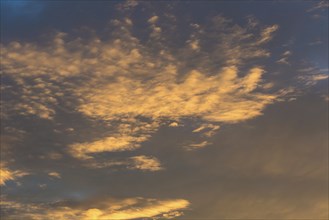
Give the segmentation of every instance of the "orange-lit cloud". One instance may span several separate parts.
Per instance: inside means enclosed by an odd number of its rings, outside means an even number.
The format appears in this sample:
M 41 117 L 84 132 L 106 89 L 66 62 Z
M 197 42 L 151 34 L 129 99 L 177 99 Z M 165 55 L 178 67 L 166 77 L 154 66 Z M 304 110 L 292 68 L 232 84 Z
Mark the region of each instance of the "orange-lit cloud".
M 143 155 L 139 156 L 135 156 L 131 158 L 131 159 L 133 163 L 131 167 L 133 169 L 148 170 L 153 171 L 157 171 L 163 169 L 161 166 L 160 162 L 155 158 L 151 157 L 147 157 Z
M 76 208 L 65 206 L 49 207 L 42 205 L 23 204 L 8 200 L 2 196 L 1 201 L 1 206 L 7 210 L 15 210 L 9 218 L 23 218 L 35 220 L 44 219 L 75 220 L 90 220 L 127 219 L 150 218 L 155 218 L 168 219 L 172 217 L 179 216 L 183 214 L 182 210 L 186 209 L 190 204 L 187 200 L 181 199 L 172 199 L 164 200 L 141 198 L 142 197 L 134 198 L 130 198 L 118 200 L 119 199 L 108 199 L 108 201 L 104 201 L 90 205 L 87 205 L 91 208 L 74 207 Z
M 104 152 L 112 152 L 121 151 L 132 150 L 137 147 L 138 147 L 140 143 L 146 140 L 146 138 L 140 137 L 125 136 L 121 137 L 110 137 L 90 143 L 74 144 L 70 146 L 70 153 L 75 157 L 83 159 L 89 159 L 92 157 L 87 154 L 92 154 Z
M 147 140 L 153 132 L 155 132 L 159 126 L 158 121 L 148 122 L 144 122 L 137 120 L 133 118 L 125 118 L 119 121 L 121 122 L 115 127 L 115 132 L 111 134 L 111 136 L 98 140 L 92 142 L 82 143 L 76 143 L 69 146 L 69 153 L 74 157 L 85 160 L 93 158 L 93 154 L 105 152 L 111 152 L 130 151 L 134 150 L 139 147 L 140 147 L 141 143 Z
M 127 17 L 121 20 L 113 19 L 110 24 L 116 34 L 112 38 L 105 40 L 100 38 L 91 30 L 86 29 L 91 35 L 90 40 L 75 39 L 67 40 L 69 34 L 57 33 L 51 44 L 45 46 L 29 43 L 13 42 L 7 45 L 2 45 L 2 60 L 3 72 L 14 81 L 21 94 L 18 98 L 5 103 L 4 111 L 7 114 L 34 115 L 44 119 L 53 119 L 57 110 L 82 113 L 87 118 L 111 122 L 113 132 L 93 140 L 71 144 L 67 150 L 73 157 L 84 160 L 91 159 L 96 155 L 104 152 L 129 151 L 134 150 L 150 138 L 152 134 L 169 121 L 178 121 L 182 118 L 196 118 L 207 123 L 236 123 L 258 117 L 269 104 L 279 100 L 280 92 L 269 93 L 263 90 L 265 82 L 262 77 L 266 71 L 264 66 L 254 64 L 246 70 L 241 68 L 248 60 L 270 56 L 269 52 L 261 47 L 271 40 L 274 32 L 278 29 L 277 25 L 265 27 L 252 26 L 242 27 L 221 16 L 214 17 L 208 25 L 190 24 L 194 29 L 186 44 L 176 52 L 167 43 L 169 38 L 161 33 L 167 29 L 161 26 L 164 18 L 155 15 L 146 21 L 152 30 L 147 43 L 143 45 L 131 32 L 134 21 Z M 205 49 L 203 45 L 211 40 L 214 46 L 211 51 Z M 218 128 L 209 128 L 205 136 L 212 136 Z M 17 93 L 12 87 L 4 90 L 13 96 Z M 157 43 L 160 38 L 162 43 Z
M 14 171 L 10 169 L 3 163 L 1 163 L 0 166 L 0 185 L 5 185 L 7 181 L 14 181 L 18 178 L 23 176 L 28 175 L 28 173 L 23 171 L 15 170 Z

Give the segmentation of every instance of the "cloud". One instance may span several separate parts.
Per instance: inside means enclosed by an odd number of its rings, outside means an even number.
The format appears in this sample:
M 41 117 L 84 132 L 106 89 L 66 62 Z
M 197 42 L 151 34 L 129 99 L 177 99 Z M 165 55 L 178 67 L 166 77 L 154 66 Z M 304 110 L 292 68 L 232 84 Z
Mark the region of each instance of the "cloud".
M 12 181 L 16 183 L 16 184 L 20 184 L 16 180 L 24 176 L 29 175 L 29 173 L 20 168 L 16 166 L 11 166 L 14 165 L 15 159 L 13 152 L 13 147 L 23 139 L 24 139 L 27 133 L 28 132 L 13 127 L 11 126 L 3 126 L 1 129 L 0 141 L 1 139 L 0 146 L 1 157 L 0 166 L 0 186 L 5 186 L 7 182 Z M 15 167 L 17 168 L 12 169 L 11 167 Z M 3 124 L 1 123 L 1 125 L 5 125 Z
M 274 25 L 270 26 L 264 29 L 261 33 L 261 37 L 259 41 L 258 40 L 258 44 L 266 43 L 267 42 L 271 40 L 273 36 L 273 33 L 279 29 L 279 26 L 277 25 Z
M 164 169 L 161 164 L 159 160 L 156 158 L 151 156 L 139 155 L 140 156 L 136 156 L 125 158 L 127 157 L 123 158 L 108 160 L 94 160 L 86 161 L 85 165 L 89 168 L 95 169 L 102 168 L 114 168 L 118 170 L 125 169 L 135 170 L 150 171 L 152 172 L 162 170 Z
M 281 64 L 285 64 L 289 65 L 290 63 L 286 60 L 289 58 L 286 57 L 284 57 L 276 61 L 277 63 Z
M 311 46 L 323 44 L 323 41 L 319 40 L 315 40 L 317 41 L 313 41 L 308 44 Z
M 6 95 L 5 108 L 6 115 L 11 116 L 38 117 L 45 120 L 56 120 L 62 110 L 72 113 L 69 121 L 77 115 L 88 121 L 88 128 L 83 124 L 76 126 L 74 131 L 64 130 L 60 137 L 64 137 L 58 147 L 49 146 L 55 151 L 44 157 L 56 160 L 63 158 L 63 161 L 50 161 L 48 165 L 59 165 L 58 168 L 76 170 L 75 161 L 56 152 L 63 146 L 67 148 L 67 152 L 86 167 L 102 169 L 98 172 L 91 170 L 84 170 L 82 179 L 88 184 L 97 181 L 97 192 L 106 185 L 106 191 L 120 189 L 116 184 L 125 188 L 127 183 L 133 183 L 125 193 L 131 192 L 135 195 L 140 190 L 149 192 L 149 186 L 157 185 L 159 180 L 150 179 L 152 184 L 145 184 L 145 180 L 136 179 L 129 170 L 127 178 L 118 178 L 121 174 L 106 177 L 98 184 L 96 176 L 113 169 L 124 169 L 156 172 L 165 168 L 166 163 L 162 164 L 159 159 L 152 156 L 135 154 L 131 152 L 139 148 L 164 126 L 175 127 L 167 130 L 176 131 L 183 125 L 184 119 L 193 119 L 193 125 L 186 125 L 183 129 L 191 129 L 193 134 L 210 137 L 222 127 L 226 128 L 225 124 L 239 123 L 260 116 L 268 106 L 280 100 L 287 89 L 275 91 L 280 85 L 273 87 L 273 83 L 266 77 L 268 68 L 262 61 L 271 55 L 264 45 L 273 38 L 278 26 L 261 27 L 258 22 L 251 21 L 246 28 L 220 16 L 213 19 L 212 24 L 195 24 L 195 30 L 187 30 L 184 34 L 192 36 L 180 39 L 181 36 L 168 34 L 163 16 L 153 26 L 144 21 L 146 25 L 150 25 L 151 36 L 143 36 L 143 40 L 137 38 L 132 31 L 139 22 L 126 18 L 112 21 L 113 32 L 106 36 L 99 36 L 95 33 L 84 39 L 76 39 L 69 33 L 58 33 L 51 42 L 44 44 L 16 42 L 2 45 L 5 51 L 2 55 L 4 62 L 3 74 L 6 79 L 4 89 Z M 207 192 L 220 193 L 210 198 L 219 202 L 213 210 L 218 217 L 218 207 L 227 212 L 246 217 L 254 210 L 254 215 L 264 212 L 285 210 L 296 204 L 294 200 L 286 203 L 280 199 L 273 201 L 270 193 L 265 196 L 245 197 L 241 200 L 241 195 L 224 200 L 220 195 L 227 191 L 217 184 L 227 184 L 233 189 L 241 189 L 245 183 L 249 193 L 255 193 L 264 184 L 261 179 L 263 175 L 270 177 L 269 184 L 266 190 L 273 188 L 273 176 L 283 176 L 288 179 L 303 175 L 304 171 L 293 165 L 301 163 L 297 159 L 293 164 L 290 159 L 297 158 L 295 153 L 286 158 L 284 150 L 292 148 L 288 144 L 276 154 L 275 150 L 268 155 L 268 142 L 280 147 L 280 137 L 270 134 L 271 138 L 250 157 L 242 151 L 251 151 L 242 141 L 229 145 L 233 155 L 240 155 L 232 158 L 223 147 L 225 139 L 220 143 L 217 154 L 206 151 L 208 155 L 215 155 L 215 161 L 227 160 L 216 169 L 207 169 L 214 166 L 199 167 L 191 172 L 186 172 L 185 162 L 191 158 L 185 156 L 177 163 L 170 164 L 172 168 L 178 168 L 160 187 L 172 188 L 169 183 L 176 177 L 174 185 L 184 185 L 190 177 L 196 185 L 191 192 L 205 188 Z M 76 206 L 52 204 L 10 204 L 22 207 L 11 214 L 17 219 L 95 219 L 122 218 L 126 219 L 141 218 L 168 218 L 182 215 L 182 210 L 189 206 L 189 201 L 181 199 L 166 199 L 129 198 L 116 200 L 107 200 Z M 212 185 L 206 180 L 196 181 L 196 172 L 206 169 L 221 176 L 211 175 Z M 79 171 L 69 180 L 63 179 L 64 188 L 58 187 L 58 191 L 69 191 L 66 186 L 75 186 Z M 326 209 L 325 202 L 306 201 L 314 204 L 315 210 L 322 214 Z M 202 158 L 203 152 L 192 159 L 195 166 L 210 161 L 208 157 Z M 198 149 L 211 143 L 207 140 L 199 140 L 189 146 Z M 171 154 L 170 145 L 163 156 L 169 156 L 171 162 L 182 155 Z M 79 140 L 84 134 L 79 131 L 95 129 L 91 139 L 87 137 Z M 54 140 L 51 133 L 49 137 L 33 136 L 34 141 Z M 234 175 L 242 176 L 251 175 L 251 179 L 235 178 Z M 233 183 L 237 180 L 243 184 L 234 188 Z M 59 173 L 49 172 L 49 176 L 58 177 Z M 96 127 L 101 123 L 106 125 L 106 129 Z M 234 129 L 234 139 L 241 139 Z M 38 147 L 33 152 L 48 151 Z M 285 158 L 285 161 L 271 159 L 272 157 Z M 126 7 L 132 8 L 138 5 L 134 2 Z M 206 209 L 214 203 L 210 202 L 205 205 Z M 156 152 L 164 149 L 154 146 Z M 203 181 L 208 187 L 199 187 Z M 320 80 L 322 76 L 317 76 L 312 80 Z M 275 205 L 284 203 L 278 210 Z M 274 185 L 286 185 L 284 181 Z M 249 190 L 253 187 L 258 188 L 254 192 Z M 171 36 L 177 41 L 169 42 Z M 312 173 L 313 167 L 305 171 Z M 271 130 L 271 124 L 264 130 Z M 185 135 L 176 134 L 179 139 Z M 264 149 L 264 154 L 256 154 Z M 120 154 L 114 152 L 128 151 Z M 158 172 L 167 175 L 169 172 Z M 110 181 L 111 189 L 107 188 Z M 48 121 L 50 125 L 56 124 Z M 181 171 L 185 174 L 178 175 Z
M 311 12 L 317 10 L 321 10 L 328 9 L 329 7 L 329 2 L 325 0 L 321 1 L 319 1 L 316 5 L 311 8 L 307 10 L 307 12 Z
M 157 22 L 159 18 L 158 16 L 154 16 L 148 19 L 148 23 L 153 24 Z
M 292 54 L 292 52 L 288 50 L 286 51 L 281 55 L 284 56 L 291 56 Z
M 51 177 L 54 177 L 60 179 L 61 179 L 61 177 L 60 173 L 56 172 L 50 172 L 47 174 Z
M 173 122 L 168 125 L 170 127 L 178 127 L 180 125 L 176 122 Z
M 319 82 L 320 81 L 328 79 L 329 76 L 327 72 L 329 71 L 326 69 L 320 69 L 313 66 L 309 66 L 311 67 L 306 67 L 298 70 L 299 73 L 300 71 L 300 75 L 298 76 L 297 77 L 298 81 L 302 83 L 307 86 L 313 86 Z
M 75 157 L 82 159 L 89 159 L 92 157 L 87 155 L 89 154 L 93 154 L 103 152 L 112 152 L 121 151 L 132 150 L 136 148 L 140 145 L 140 143 L 148 139 L 142 137 L 122 136 L 120 137 L 108 137 L 104 139 L 89 143 L 74 144 L 70 146 L 70 153 Z
M 183 42 L 198 42 L 197 50 L 188 44 L 175 48 L 170 40 L 176 42 L 177 38 L 172 39 L 170 34 L 162 34 L 171 32 L 163 25 L 166 21 L 164 17 L 154 16 L 144 22 L 149 24 L 152 31 L 145 42 L 138 39 L 132 32 L 133 20 L 127 17 L 121 20 L 113 19 L 109 25 L 112 32 L 107 39 L 86 28 L 86 32 L 90 35 L 87 39 L 75 39 L 67 33 L 58 32 L 48 45 L 31 43 L 13 42 L 1 46 L 2 69 L 4 76 L 10 79 L 12 83 L 4 87 L 3 92 L 9 99 L 4 102 L 3 114 L 11 117 L 16 115 L 35 116 L 43 119 L 54 120 L 59 111 L 80 114 L 91 120 L 101 120 L 109 124 L 109 131 L 91 140 L 73 143 L 68 146 L 67 152 L 77 159 L 90 160 L 102 153 L 110 152 L 131 151 L 141 147 L 142 143 L 148 140 L 161 126 L 168 125 L 168 121 L 178 121 L 183 118 L 196 118 L 202 121 L 221 123 L 237 123 L 260 116 L 267 106 L 279 100 L 280 92 L 273 91 L 269 93 L 263 89 L 266 82 L 262 77 L 266 72 L 266 68 L 260 64 L 243 66 L 254 59 L 267 57 L 271 54 L 262 46 L 272 39 L 274 33 L 278 28 L 278 24 L 264 27 L 257 25 L 243 27 L 222 16 L 216 16 L 207 24 L 194 24 L 189 37 Z M 212 136 L 217 129 L 210 130 L 205 136 Z
M 151 16 L 153 17 L 149 18 L 147 22 L 150 24 L 150 29 L 151 27 L 152 33 L 151 32 L 150 37 L 159 39 L 161 37 L 160 35 L 162 31 L 161 27 L 157 26 L 156 23 L 158 22 L 159 18 L 158 16 Z
M 282 54 L 282 58 L 278 59 L 280 60 L 275 61 L 280 64 L 284 64 L 288 65 L 290 64 L 288 60 L 288 57 L 292 55 L 292 52 L 288 50 L 286 51 Z
M 153 171 L 157 171 L 163 169 L 161 166 L 160 162 L 155 158 L 153 157 L 147 157 L 143 155 L 139 156 L 137 156 L 131 157 L 132 162 L 133 160 L 133 165 L 130 167 L 133 169 L 148 170 Z
M 120 211 L 118 211 L 114 213 L 106 215 L 107 214 L 100 213 L 96 210 L 95 210 L 98 216 L 96 217 L 99 219 L 133 219 L 147 217 L 154 217 L 162 214 L 161 218 L 165 218 L 165 216 L 168 216 L 171 211 L 176 210 L 183 209 L 189 206 L 189 202 L 185 200 L 166 200 L 164 201 L 150 201 L 151 203 L 153 202 L 153 204 L 148 205 L 136 210 L 137 209 L 131 209 Z
M 126 119 L 122 119 L 119 124 L 115 126 L 115 133 L 112 133 L 111 136 L 102 139 L 84 143 L 77 143 L 70 145 L 68 151 L 73 157 L 84 160 L 93 158 L 93 155 L 98 153 L 109 152 L 131 151 L 140 147 L 141 143 L 149 139 L 150 135 L 158 129 L 159 125 L 157 121 L 149 122 L 145 122 L 137 120 L 133 118 Z
M 0 185 L 3 186 L 9 181 L 13 181 L 28 174 L 29 173 L 18 170 L 13 171 L 6 167 L 7 166 L 3 163 L 1 163 L 0 166 L 1 166 L 0 171 Z
M 120 199 L 112 199 L 112 198 L 99 202 L 93 202 L 92 207 L 82 207 L 83 204 L 77 207 L 71 207 L 66 205 L 56 204 L 52 204 L 52 207 L 47 207 L 50 205 L 40 204 L 25 204 L 12 201 L 2 197 L 1 204 L 2 209 L 6 217 L 11 218 L 21 218 L 35 220 L 41 219 L 78 220 L 89 220 L 96 219 L 98 220 L 119 219 L 158 218 L 167 219 L 173 216 L 178 216 L 184 214 L 180 211 L 187 208 L 190 204 L 187 200 L 181 199 L 171 199 L 163 200 L 143 198 L 139 197 L 135 198 Z
M 204 141 L 200 143 L 194 143 L 189 145 L 185 147 L 187 150 L 193 150 L 203 148 L 210 144 L 212 144 L 207 141 Z
M 246 120 L 252 118 L 261 114 L 261 110 L 268 104 L 272 103 L 277 96 L 258 93 L 252 93 L 256 88 L 260 82 L 260 78 L 264 70 L 258 67 L 252 68 L 246 76 L 242 78 L 237 78 L 238 72 L 237 67 L 227 67 L 222 70 L 216 75 L 208 77 L 203 73 L 196 70 L 189 71 L 181 83 L 177 83 L 175 79 L 162 79 L 164 74 L 156 77 L 149 81 L 143 82 L 128 78 L 120 78 L 117 82 L 112 82 L 91 90 L 85 96 L 86 102 L 80 106 L 79 111 L 91 117 L 98 117 L 106 120 L 110 120 L 115 116 L 131 116 L 136 117 L 140 115 L 149 118 L 163 118 L 198 117 L 214 121 L 231 123 Z
M 188 41 L 189 44 L 193 51 L 194 50 L 199 50 L 200 46 L 199 45 L 199 41 L 197 40 L 193 40 L 195 41 Z
M 238 88 L 247 84 L 236 77 L 239 68 L 233 64 L 240 63 L 241 55 L 246 57 L 264 56 L 268 54 L 257 46 L 272 39 L 272 34 L 278 27 L 274 25 L 261 30 L 261 37 L 254 42 L 245 45 L 247 51 L 243 51 L 244 44 L 239 46 L 242 51 L 238 51 L 234 44 L 242 40 L 246 30 L 237 26 L 232 29 L 222 17 L 216 17 L 224 24 L 220 27 L 224 33 L 223 39 L 236 38 L 216 46 L 225 56 L 216 59 L 226 59 L 231 65 L 221 67 L 215 72 L 211 73 L 195 69 L 179 71 L 181 62 L 189 62 L 178 55 L 169 54 L 169 49 L 166 45 L 159 54 L 152 54 L 152 49 L 143 45 L 130 33 L 129 26 L 124 22 L 113 20 L 112 25 L 117 28 L 116 32 L 121 38 L 104 41 L 95 36 L 87 43 L 77 39 L 67 42 L 63 39 L 68 35 L 64 33 L 58 33 L 53 40 L 53 44 L 47 48 L 28 43 L 24 44 L 16 42 L 2 46 L 3 71 L 7 77 L 13 78 L 22 91 L 19 103 L 14 103 L 13 109 L 23 114 L 33 114 L 43 118 L 51 118 L 55 113 L 54 106 L 58 106 L 58 101 L 63 99 L 67 92 L 77 96 L 81 102 L 78 110 L 87 115 L 108 118 L 123 114 L 142 115 L 149 117 L 170 117 L 174 115 L 180 116 L 204 114 L 202 111 L 194 112 L 186 108 L 198 105 L 198 99 L 206 98 L 207 104 L 203 111 L 210 111 L 209 117 L 213 111 L 211 105 L 220 105 L 220 100 L 212 104 L 219 95 L 227 96 L 223 87 L 232 83 L 232 89 L 227 91 L 238 93 Z M 250 71 L 264 72 L 260 67 L 254 67 Z M 166 110 L 165 104 L 173 104 L 173 110 Z M 186 74 L 182 82 L 178 82 L 182 74 Z M 183 109 L 174 114 L 180 105 Z M 253 97 L 262 100 L 261 96 L 254 95 Z M 171 88 L 174 94 L 168 94 Z M 261 83 L 258 78 L 254 83 Z M 79 81 L 72 78 L 80 77 Z M 100 84 L 96 89 L 94 84 Z M 110 96 L 101 102 L 105 96 Z M 14 88 L 8 88 L 9 92 Z M 221 100 L 224 106 L 225 101 Z M 12 103 L 8 102 L 7 106 Z
M 218 125 L 216 125 L 208 123 L 208 124 L 205 123 L 203 124 L 199 127 L 193 130 L 192 132 L 195 133 L 201 133 L 205 136 L 210 137 L 214 135 L 220 128 L 220 126 Z
M 117 9 L 123 11 L 127 11 L 131 10 L 137 6 L 139 5 L 137 4 L 141 3 L 136 0 L 127 0 L 120 4 L 117 4 Z
M 309 75 L 299 76 L 298 79 L 307 85 L 314 85 L 319 81 L 325 80 L 328 79 L 329 75 L 327 74 L 312 74 L 314 75 Z

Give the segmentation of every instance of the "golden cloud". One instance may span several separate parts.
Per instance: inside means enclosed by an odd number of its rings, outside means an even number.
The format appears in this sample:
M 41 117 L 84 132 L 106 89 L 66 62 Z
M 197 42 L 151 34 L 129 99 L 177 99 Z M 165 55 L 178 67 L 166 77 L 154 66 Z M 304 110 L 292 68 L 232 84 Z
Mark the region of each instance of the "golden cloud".
M 110 23 L 113 32 L 111 37 L 106 40 L 102 39 L 91 30 L 89 40 L 78 39 L 66 40 L 70 36 L 65 33 L 57 33 L 51 44 L 45 46 L 29 43 L 13 42 L 7 45 L 1 45 L 2 72 L 15 82 L 15 86 L 5 87 L 4 92 L 16 98 L 4 103 L 4 112 L 8 114 L 35 115 L 44 119 L 53 119 L 57 110 L 80 113 L 92 119 L 107 121 L 111 122 L 113 132 L 86 142 L 72 144 L 67 148 L 70 154 L 79 159 L 90 160 L 98 153 L 132 150 L 136 149 L 164 124 L 168 125 L 167 121 L 178 121 L 182 118 L 197 118 L 208 123 L 235 123 L 258 117 L 266 107 L 278 99 L 279 93 L 268 94 L 263 90 L 265 83 L 261 76 L 265 73 L 265 68 L 257 64 L 247 70 L 241 70 L 244 63 L 252 59 L 269 56 L 269 53 L 261 47 L 272 38 L 274 32 L 278 29 L 277 25 L 255 28 L 238 26 L 228 19 L 218 16 L 206 25 L 192 24 L 193 29 L 186 45 L 179 49 L 172 48 L 168 37 L 162 33 L 169 31 L 161 25 L 164 18 L 154 16 L 147 21 L 152 29 L 147 43 L 142 43 L 132 33 L 133 21 L 127 17 L 121 20 L 114 19 Z M 206 136 L 212 136 L 217 129 L 211 129 Z M 207 41 L 214 45 L 211 50 L 207 49 Z M 197 42 L 197 46 L 191 48 L 191 42 Z M 156 39 L 161 38 L 161 43 Z
M 0 166 L 0 184 L 1 186 L 6 184 L 7 181 L 13 181 L 20 177 L 27 175 L 29 173 L 18 170 L 13 171 L 6 167 L 7 166 L 3 163 L 1 163 Z
M 122 199 L 121 200 L 115 199 L 109 199 L 106 201 L 94 204 L 92 208 L 87 208 L 77 207 L 73 208 L 66 206 L 56 206 L 51 208 L 44 205 L 33 204 L 23 204 L 8 200 L 2 196 L 1 201 L 1 207 L 5 210 L 14 210 L 14 212 L 7 212 L 12 214 L 6 217 L 22 218 L 35 220 L 48 219 L 71 220 L 92 220 L 125 219 L 154 218 L 158 217 L 164 219 L 168 219 L 174 216 L 179 216 L 183 214 L 182 210 L 186 209 L 190 204 L 187 200 L 181 199 L 172 199 L 164 200 L 141 198 L 142 197 Z M 102 208 L 94 208 L 98 206 Z

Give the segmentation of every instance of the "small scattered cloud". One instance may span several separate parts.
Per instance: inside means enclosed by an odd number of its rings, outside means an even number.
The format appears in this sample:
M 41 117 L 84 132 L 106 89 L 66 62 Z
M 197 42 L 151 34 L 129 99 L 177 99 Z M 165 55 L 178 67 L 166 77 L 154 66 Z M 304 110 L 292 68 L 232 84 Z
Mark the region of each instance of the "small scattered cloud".
M 136 0 L 129 0 L 125 1 L 119 4 L 117 4 L 117 9 L 120 11 L 127 11 L 131 10 L 137 6 L 138 6 L 139 2 Z
M 289 65 L 290 64 L 287 59 L 289 58 L 285 57 L 282 57 L 284 58 L 280 58 L 279 60 L 275 61 L 280 64 L 284 64 Z
M 279 26 L 277 25 L 274 25 L 270 26 L 264 29 L 261 33 L 261 37 L 259 41 L 257 42 L 260 44 L 265 43 L 269 41 L 273 38 L 273 33 L 277 31 L 279 28 Z
M 292 55 L 292 52 L 288 50 L 286 51 L 281 55 L 284 56 L 288 56 Z
M 4 163 L 1 163 L 0 166 L 0 185 L 2 186 L 6 185 L 6 182 L 10 181 L 14 181 L 19 178 L 30 174 L 28 173 L 23 171 L 17 170 L 12 170 L 7 167 Z
M 189 150 L 194 150 L 203 148 L 211 144 L 212 143 L 210 143 L 207 141 L 202 141 L 204 142 L 197 143 L 193 143 L 188 145 L 184 147 L 185 149 L 191 151 Z
M 158 171 L 163 169 L 158 159 L 157 159 L 153 157 L 149 157 L 142 155 L 140 156 L 135 156 L 130 158 L 132 161 L 132 165 L 130 165 L 130 168 L 133 169 L 143 170 L 150 171 Z
M 47 174 L 51 177 L 52 177 L 56 178 L 61 179 L 61 177 L 60 173 L 56 172 L 50 172 Z
M 106 160 L 87 160 L 85 164 L 86 167 L 94 169 L 103 168 L 111 168 L 114 170 L 120 170 L 125 169 L 134 170 L 149 171 L 153 172 L 162 170 L 164 169 L 161 164 L 160 162 L 157 158 L 150 156 L 141 155 L 126 158 L 128 157 L 118 159 Z
M 159 17 L 157 16 L 152 16 L 152 17 L 148 19 L 148 23 L 153 24 L 154 24 L 158 21 Z
M 193 130 L 192 132 L 195 133 L 202 133 L 203 136 L 211 137 L 212 136 L 220 129 L 220 125 L 216 125 L 209 123 L 205 123 L 203 124 L 199 127 Z
M 289 50 L 285 51 L 283 54 L 282 52 L 282 56 L 279 60 L 275 61 L 280 64 L 283 64 L 290 65 L 289 61 L 288 60 L 289 56 L 293 55 L 291 54 L 293 53 Z
M 47 187 L 47 184 L 38 184 L 39 188 L 43 189 L 44 191 Z
M 178 122 L 173 122 L 168 125 L 170 127 L 178 127 L 179 126 Z
M 200 49 L 199 40 L 195 39 L 193 40 L 188 40 L 187 42 L 191 49 L 197 51 Z

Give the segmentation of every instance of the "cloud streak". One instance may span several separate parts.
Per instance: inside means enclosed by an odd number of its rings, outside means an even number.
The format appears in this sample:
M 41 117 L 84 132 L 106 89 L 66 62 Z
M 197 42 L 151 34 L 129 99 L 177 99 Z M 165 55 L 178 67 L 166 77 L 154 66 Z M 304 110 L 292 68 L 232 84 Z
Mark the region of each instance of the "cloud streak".
M 31 220 L 48 219 L 55 219 L 64 220 L 68 219 L 75 220 L 90 220 L 127 219 L 150 218 L 157 218 L 168 219 L 172 217 L 172 216 L 177 217 L 183 214 L 182 210 L 186 209 L 190 204 L 187 200 L 181 199 L 173 199 L 161 200 L 138 197 L 137 198 L 117 199 L 108 199 L 104 201 L 94 203 L 92 208 L 87 208 L 82 204 L 77 207 L 71 207 L 60 202 L 57 204 L 52 204 L 53 207 L 47 207 L 50 205 L 40 204 L 25 204 L 12 201 L 2 197 L 1 202 L 1 206 L 6 217 L 11 218 L 17 217 Z M 95 207 L 101 207 L 99 208 L 93 208 Z
M 134 170 L 149 171 L 153 172 L 155 171 L 159 171 L 164 169 L 158 159 L 154 157 L 142 155 L 138 155 L 140 156 L 134 156 L 132 157 L 109 160 L 104 161 L 100 160 L 94 161 L 95 160 L 87 161 L 86 166 L 89 168 L 95 169 L 102 168 L 115 168 L 118 170 L 125 168 L 126 169 Z

